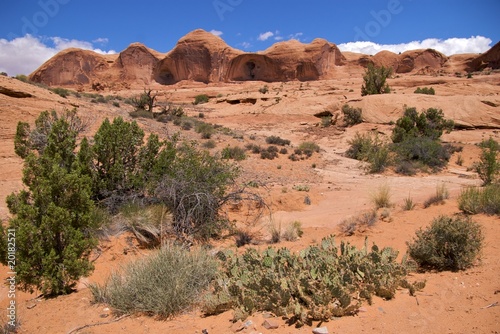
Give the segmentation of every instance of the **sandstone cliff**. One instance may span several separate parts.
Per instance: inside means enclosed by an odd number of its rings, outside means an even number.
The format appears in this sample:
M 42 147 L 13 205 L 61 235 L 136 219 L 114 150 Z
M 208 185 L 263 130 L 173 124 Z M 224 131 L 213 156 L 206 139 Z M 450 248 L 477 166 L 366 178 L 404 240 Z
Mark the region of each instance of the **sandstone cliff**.
M 399 55 L 388 51 L 382 51 L 373 56 L 350 53 L 347 59 L 336 45 L 323 39 L 316 39 L 307 45 L 296 40 L 276 43 L 264 51 L 253 53 L 247 53 L 230 47 L 220 38 L 199 28 L 180 39 L 172 51 L 165 54 L 154 51 L 139 43 L 133 43 L 118 55 L 102 55 L 89 51 L 77 49 L 64 50 L 50 59 L 29 76 L 31 80 L 53 86 L 69 86 L 94 89 L 98 90 L 108 88 L 126 88 L 132 85 L 141 86 L 153 84 L 170 85 L 185 80 L 207 83 L 213 82 L 252 81 L 278 82 L 298 80 L 305 81 L 335 78 L 338 67 L 353 66 L 354 73 L 371 63 L 378 66 L 392 67 L 395 73 L 435 74 L 451 67 L 446 65 L 450 58 L 433 49 L 407 51 Z M 469 67 L 479 68 L 486 65 L 495 68 L 499 66 L 500 52 L 498 43 L 493 49 L 468 63 Z

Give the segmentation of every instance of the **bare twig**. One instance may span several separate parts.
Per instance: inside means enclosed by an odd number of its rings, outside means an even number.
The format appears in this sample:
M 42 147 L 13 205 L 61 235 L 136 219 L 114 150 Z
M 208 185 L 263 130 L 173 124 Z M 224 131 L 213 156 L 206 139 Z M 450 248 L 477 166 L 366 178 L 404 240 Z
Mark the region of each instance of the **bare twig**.
M 488 305 L 484 307 L 481 307 L 481 309 L 485 309 L 490 308 L 495 306 L 499 306 L 499 302 L 495 302 L 493 303 Z
M 126 314 L 119 317 L 110 321 L 93 324 L 89 324 L 79 327 L 68 332 L 68 334 L 76 333 L 81 330 L 86 328 L 109 324 L 117 322 L 125 318 L 130 316 L 130 314 Z

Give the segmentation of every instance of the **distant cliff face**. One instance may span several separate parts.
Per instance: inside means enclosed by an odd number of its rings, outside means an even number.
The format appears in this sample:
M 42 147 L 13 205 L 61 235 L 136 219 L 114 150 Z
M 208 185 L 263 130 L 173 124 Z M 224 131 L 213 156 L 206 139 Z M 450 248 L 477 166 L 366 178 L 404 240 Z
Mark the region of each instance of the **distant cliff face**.
M 270 82 L 299 80 L 303 81 L 335 78 L 335 66 L 353 66 L 353 62 L 348 62 L 336 45 L 323 39 L 316 39 L 307 45 L 295 40 L 277 43 L 264 51 L 256 53 L 247 53 L 230 47 L 220 38 L 203 30 L 195 30 L 180 39 L 174 49 L 166 54 L 156 52 L 139 43 L 132 44 L 118 55 L 101 55 L 88 50 L 70 49 L 62 51 L 50 59 L 29 76 L 31 80 L 53 86 L 73 86 L 97 89 L 128 87 L 132 85 L 147 85 L 154 83 L 169 85 L 185 80 L 207 83 L 214 82 L 247 81 L 254 80 Z M 380 66 L 392 67 L 395 73 L 406 73 L 419 71 L 422 73 L 439 71 L 448 60 L 446 56 L 432 49 L 409 51 L 399 55 L 384 50 L 373 57 L 360 55 L 354 65 L 364 67 L 370 63 Z M 498 64 L 499 51 L 485 58 L 489 64 Z

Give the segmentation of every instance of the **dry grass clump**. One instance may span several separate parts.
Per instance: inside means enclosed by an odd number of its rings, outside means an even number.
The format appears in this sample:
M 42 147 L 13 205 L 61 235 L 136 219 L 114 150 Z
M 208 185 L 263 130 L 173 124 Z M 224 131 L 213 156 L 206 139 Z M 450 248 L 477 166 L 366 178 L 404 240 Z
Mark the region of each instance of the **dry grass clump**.
M 389 208 L 393 205 L 392 204 L 390 200 L 391 197 L 390 188 L 387 184 L 380 185 L 376 192 L 372 194 L 372 201 L 375 206 L 375 209 L 385 208 Z
M 449 192 L 445 184 L 443 183 L 444 184 L 437 185 L 435 194 L 424 202 L 424 208 L 428 208 L 432 205 L 443 204 L 445 200 L 449 198 Z
M 377 211 L 375 210 L 371 210 L 360 214 L 356 216 L 351 217 L 344 220 L 339 224 L 339 228 L 342 234 L 347 236 L 351 236 L 357 232 L 364 233 L 367 229 L 371 227 L 377 222 L 378 218 Z
M 93 295 L 94 302 L 110 304 L 116 314 L 145 314 L 165 319 L 185 311 L 189 309 L 198 302 L 217 272 L 217 262 L 204 251 L 189 250 L 173 245 L 168 245 L 155 253 L 145 258 L 133 262 L 110 276 L 104 285 L 91 284 L 89 287 Z

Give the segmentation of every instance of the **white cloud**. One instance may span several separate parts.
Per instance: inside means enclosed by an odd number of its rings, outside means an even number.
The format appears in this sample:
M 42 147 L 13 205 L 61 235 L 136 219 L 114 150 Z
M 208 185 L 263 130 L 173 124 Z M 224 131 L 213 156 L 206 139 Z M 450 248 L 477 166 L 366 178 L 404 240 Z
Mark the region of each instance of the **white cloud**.
M 293 34 L 289 35 L 289 39 L 292 39 L 300 41 L 300 37 L 304 35 L 303 34 L 302 32 L 300 32 Z
M 220 36 L 224 33 L 221 31 L 212 29 L 210 32 L 211 33 L 216 36 Z
M 6 72 L 11 76 L 19 74 L 30 74 L 46 61 L 60 51 L 71 47 L 89 50 L 103 54 L 110 54 L 117 53 L 113 50 L 105 51 L 94 47 L 91 42 L 75 40 L 71 40 L 58 37 L 51 37 L 43 39 L 26 34 L 24 37 L 19 37 L 9 41 L 5 39 L 0 39 L 0 72 Z
M 279 41 L 283 40 L 284 38 L 281 36 L 276 36 L 275 35 L 274 40 Z
M 444 40 L 431 38 L 420 41 L 413 41 L 408 43 L 394 44 L 377 44 L 372 42 L 362 41 L 339 44 L 338 46 L 341 51 L 349 51 L 373 55 L 383 50 L 387 50 L 396 53 L 404 52 L 410 50 L 432 48 L 448 56 L 455 54 L 468 53 L 483 53 L 490 49 L 492 41 L 491 39 L 481 36 L 474 36 L 469 38 L 451 38 Z
M 270 38 L 274 36 L 275 34 L 273 32 L 269 31 L 268 32 L 262 33 L 259 35 L 257 39 L 260 41 L 265 41 Z
M 108 43 L 109 41 L 109 39 L 107 38 L 98 38 L 94 40 L 91 42 L 100 44 L 104 45 Z
M 247 49 L 251 47 L 252 45 L 248 42 L 243 42 L 239 44 L 237 44 L 245 49 Z

